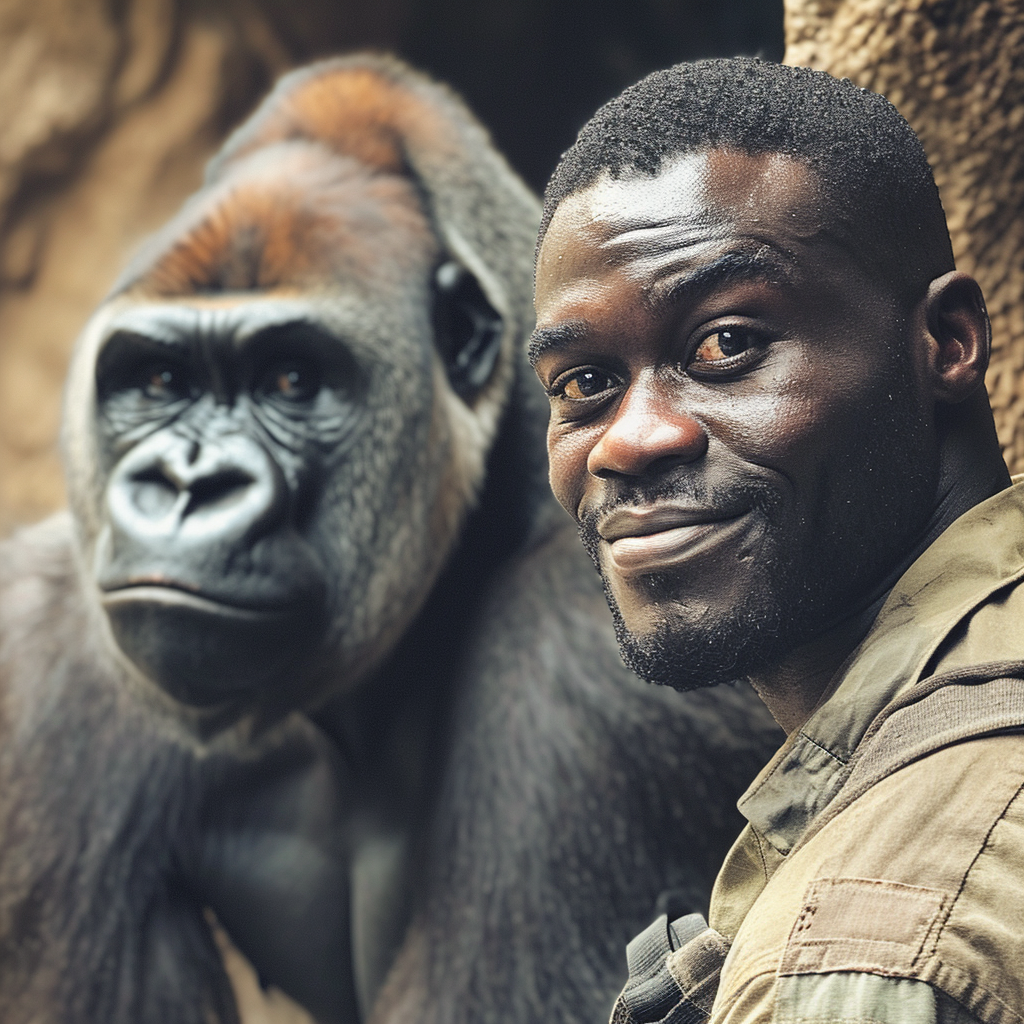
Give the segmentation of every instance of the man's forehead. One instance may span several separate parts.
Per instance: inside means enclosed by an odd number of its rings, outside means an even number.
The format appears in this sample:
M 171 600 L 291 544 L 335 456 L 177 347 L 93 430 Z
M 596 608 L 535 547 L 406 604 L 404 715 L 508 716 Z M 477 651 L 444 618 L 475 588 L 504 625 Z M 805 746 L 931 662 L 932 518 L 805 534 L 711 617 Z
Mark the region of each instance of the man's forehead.
M 571 227 L 575 233 L 583 229 L 589 239 L 611 252 L 617 248 L 628 248 L 658 237 L 658 230 L 687 224 L 704 232 L 718 224 L 725 230 L 741 222 L 754 228 L 781 220 L 789 230 L 802 235 L 819 231 L 823 217 L 822 193 L 815 173 L 802 161 L 781 153 L 750 154 L 728 149 L 711 149 L 679 154 L 668 159 L 656 175 L 627 170 L 617 177 L 604 170 L 596 181 L 561 201 L 548 228 Z
M 806 244 L 825 243 L 833 260 L 849 250 L 849 232 L 826 212 L 828 206 L 817 174 L 801 160 L 779 153 L 752 154 L 720 148 L 684 153 L 669 159 L 656 176 L 630 170 L 614 178 L 606 171 L 595 182 L 562 201 L 554 213 L 540 250 L 537 269 L 537 299 L 541 303 L 550 289 L 619 266 L 650 281 L 700 262 L 717 258 L 725 248 L 773 251 L 791 263 Z
M 677 216 L 701 217 L 706 214 L 706 188 L 711 152 L 704 151 L 679 154 L 669 160 L 655 176 L 629 168 L 615 177 L 606 168 L 593 183 L 566 198 L 555 213 L 555 217 L 567 213 L 585 218 L 612 236 L 624 230 L 662 220 L 669 209 Z

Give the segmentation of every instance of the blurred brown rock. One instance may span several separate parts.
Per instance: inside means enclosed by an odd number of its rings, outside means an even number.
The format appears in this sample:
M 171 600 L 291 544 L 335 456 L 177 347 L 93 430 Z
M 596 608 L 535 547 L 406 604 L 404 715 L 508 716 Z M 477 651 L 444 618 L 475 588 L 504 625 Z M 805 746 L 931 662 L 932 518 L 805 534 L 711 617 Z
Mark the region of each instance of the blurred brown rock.
M 786 0 L 786 63 L 820 68 L 887 96 L 917 131 L 935 170 L 959 267 L 977 277 L 986 295 L 993 326 L 993 358 L 987 381 L 1000 437 L 1011 472 L 1024 473 L 1024 133 L 1024 1 L 1001 0 Z

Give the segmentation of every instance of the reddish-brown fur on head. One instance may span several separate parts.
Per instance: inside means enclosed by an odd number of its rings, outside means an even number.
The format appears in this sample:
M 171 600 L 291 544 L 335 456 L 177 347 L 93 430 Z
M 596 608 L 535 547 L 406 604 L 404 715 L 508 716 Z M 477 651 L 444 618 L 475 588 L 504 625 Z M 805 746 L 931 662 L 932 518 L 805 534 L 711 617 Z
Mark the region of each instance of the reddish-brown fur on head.
M 140 295 L 171 297 L 228 291 L 307 289 L 339 280 L 363 281 L 378 267 L 400 274 L 433 245 L 432 231 L 406 155 L 411 149 L 429 153 L 431 162 L 457 166 L 460 141 L 446 109 L 437 109 L 437 96 L 420 96 L 408 73 L 377 57 L 372 67 L 343 62 L 321 66 L 289 77 L 230 139 L 208 169 L 206 186 L 130 270 L 120 289 Z
M 399 174 L 403 172 L 404 160 L 401 142 L 395 130 L 396 116 L 407 97 L 399 96 L 377 74 L 364 69 L 313 77 L 291 93 L 280 98 L 273 108 L 263 110 L 229 149 L 225 155 L 231 162 L 256 149 L 276 142 L 298 139 L 316 139 L 378 171 Z
M 410 88 L 410 82 L 390 73 L 386 60 L 374 67 L 344 65 L 318 69 L 294 83 L 285 91 L 277 90 L 229 142 L 211 172 L 217 174 L 224 166 L 255 150 L 277 142 L 299 139 L 316 140 L 378 172 L 400 174 L 408 172 L 405 154 L 410 146 L 444 149 L 455 143 L 450 123 L 437 108 Z
M 376 174 L 349 159 L 339 157 L 320 145 L 301 142 L 273 145 L 231 165 L 222 179 L 199 195 L 170 227 L 170 244 L 164 246 L 131 288 L 133 294 L 162 298 L 216 292 L 312 290 L 344 279 L 348 286 L 367 287 L 375 278 L 406 274 L 434 258 L 436 245 L 412 183 L 392 174 Z

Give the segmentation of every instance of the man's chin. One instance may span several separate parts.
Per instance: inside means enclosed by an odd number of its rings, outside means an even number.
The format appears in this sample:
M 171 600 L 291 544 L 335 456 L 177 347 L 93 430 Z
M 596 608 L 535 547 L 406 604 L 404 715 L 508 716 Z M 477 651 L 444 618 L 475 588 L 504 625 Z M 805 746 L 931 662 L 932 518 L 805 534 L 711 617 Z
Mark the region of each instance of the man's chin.
M 781 633 L 778 609 L 771 607 L 754 607 L 752 602 L 742 602 L 716 618 L 704 617 L 697 623 L 690 622 L 666 609 L 655 623 L 641 632 L 628 626 L 615 600 L 608 594 L 621 656 L 628 667 L 646 681 L 685 691 L 740 681 L 775 658 L 786 645 Z
M 629 632 L 617 617 L 616 630 L 621 656 L 627 667 L 646 682 L 669 686 L 681 692 L 713 686 L 743 678 L 744 674 L 736 663 L 723 656 L 708 658 L 706 648 L 696 657 L 685 654 L 669 640 L 656 635 L 638 636 Z

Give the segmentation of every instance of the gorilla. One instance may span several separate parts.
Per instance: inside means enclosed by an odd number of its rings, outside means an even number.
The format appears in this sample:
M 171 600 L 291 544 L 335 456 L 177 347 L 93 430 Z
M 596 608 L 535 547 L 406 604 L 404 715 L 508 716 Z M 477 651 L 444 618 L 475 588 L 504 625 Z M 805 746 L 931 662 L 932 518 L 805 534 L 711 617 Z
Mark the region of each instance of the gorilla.
M 622 667 L 597 576 L 546 485 L 545 401 L 520 352 L 529 327 L 536 203 L 456 96 L 388 57 L 358 56 L 320 63 L 287 76 L 211 162 L 203 187 L 139 254 L 83 331 L 70 367 L 62 438 L 70 509 L 5 541 L 0 559 L 0 1014 L 4 1024 L 229 1024 L 240 1016 L 214 935 L 221 927 L 259 972 L 325 1024 L 597 1021 L 625 980 L 622 947 L 663 897 L 699 909 L 739 823 L 732 804 L 779 739 L 754 694 L 738 689 L 683 695 L 650 689 Z

